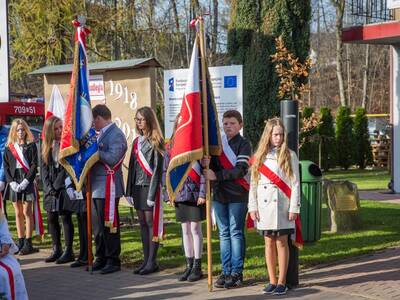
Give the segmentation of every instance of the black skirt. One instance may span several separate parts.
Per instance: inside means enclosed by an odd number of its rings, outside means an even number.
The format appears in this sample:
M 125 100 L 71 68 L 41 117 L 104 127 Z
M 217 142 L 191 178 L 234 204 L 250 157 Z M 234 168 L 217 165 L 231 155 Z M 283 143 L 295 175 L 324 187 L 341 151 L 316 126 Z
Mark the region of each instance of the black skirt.
M 206 205 L 204 204 L 197 206 L 197 203 L 193 202 L 185 201 L 187 202 L 175 202 L 175 204 L 176 218 L 177 222 L 185 223 L 186 222 L 200 222 L 205 220 L 206 218 Z
M 141 186 L 135 185 L 133 189 L 133 196 L 132 196 L 134 203 L 134 208 L 137 210 L 153 210 L 153 207 L 149 207 L 147 204 L 147 199 L 149 191 L 149 186 Z
M 292 227 L 291 229 L 287 229 L 271 230 L 259 230 L 260 235 L 264 236 L 268 236 L 275 237 L 281 236 L 294 234 L 294 230 Z
M 11 187 L 9 182 L 6 188 L 5 194 L 5 199 L 15 202 L 18 200 L 23 201 L 31 202 L 35 200 L 36 196 L 35 188 L 34 183 L 30 183 L 24 191 L 19 193 L 15 192 Z M 17 168 L 15 174 L 15 182 L 20 183 L 24 180 L 25 176 L 25 171 L 21 168 Z

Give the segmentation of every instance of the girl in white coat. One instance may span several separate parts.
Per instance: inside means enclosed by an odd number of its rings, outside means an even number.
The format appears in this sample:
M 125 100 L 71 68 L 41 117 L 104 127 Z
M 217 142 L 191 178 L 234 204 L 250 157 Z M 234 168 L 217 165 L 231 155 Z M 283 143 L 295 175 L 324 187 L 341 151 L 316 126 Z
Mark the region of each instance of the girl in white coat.
M 265 288 L 263 292 L 267 294 L 281 295 L 285 294 L 287 290 L 286 283 L 286 276 L 289 258 L 288 237 L 295 233 L 295 221 L 299 214 L 300 206 L 299 162 L 296 154 L 288 148 L 286 141 L 285 129 L 279 117 L 268 120 L 253 159 L 253 163 L 251 171 L 251 181 L 248 207 L 251 218 L 256 222 L 258 231 L 264 236 L 265 246 L 265 257 L 267 265 L 270 283 Z M 277 258 L 278 256 L 279 274 L 279 279 L 276 278 L 276 268 Z

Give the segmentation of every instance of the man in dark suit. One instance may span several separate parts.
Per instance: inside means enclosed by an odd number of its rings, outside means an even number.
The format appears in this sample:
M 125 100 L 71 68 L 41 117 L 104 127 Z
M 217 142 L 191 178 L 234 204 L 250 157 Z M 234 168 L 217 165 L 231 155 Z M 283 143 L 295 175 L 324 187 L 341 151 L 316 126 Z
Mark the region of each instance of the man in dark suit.
M 118 205 L 119 199 L 124 193 L 124 187 L 122 171 L 120 166 L 127 150 L 127 142 L 124 134 L 111 120 L 111 112 L 106 105 L 97 105 L 92 109 L 94 126 L 98 134 L 99 155 L 100 159 L 92 168 L 90 172 L 91 176 L 92 209 L 94 233 L 96 246 L 96 259 L 93 265 L 93 271 L 101 270 L 101 274 L 109 274 L 120 270 L 120 254 L 121 250 Z M 106 185 L 107 177 L 110 173 L 114 173 L 116 218 L 116 228 L 107 227 L 105 223 L 105 203 L 110 200 L 106 198 Z

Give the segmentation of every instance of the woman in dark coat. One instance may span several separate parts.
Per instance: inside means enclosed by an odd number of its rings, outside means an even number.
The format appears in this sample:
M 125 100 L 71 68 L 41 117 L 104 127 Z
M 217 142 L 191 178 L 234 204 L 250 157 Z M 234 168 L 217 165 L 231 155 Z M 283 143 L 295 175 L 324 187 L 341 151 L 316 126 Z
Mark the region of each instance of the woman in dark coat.
M 134 271 L 135 274 L 146 275 L 158 271 L 159 267 L 156 261 L 157 252 L 159 247 L 159 242 L 153 236 L 153 210 L 162 180 L 164 143 L 163 138 L 158 121 L 154 112 L 150 107 L 143 107 L 138 109 L 135 117 L 136 125 L 136 129 L 139 136 L 135 139 L 129 165 L 129 169 L 126 195 L 129 202 L 133 203 L 138 215 L 141 231 L 141 236 L 144 256 L 144 260 L 141 266 Z
M 33 208 L 33 203 L 36 199 L 35 178 L 37 173 L 38 157 L 36 145 L 32 134 L 26 122 L 21 119 L 16 119 L 12 122 L 4 154 L 4 168 L 7 184 L 5 195 L 6 199 L 12 201 L 15 210 L 18 239 L 18 246 L 20 255 L 25 255 L 38 251 L 32 247 L 32 232 L 34 227 Z
M 44 200 L 44 208 L 47 212 L 48 228 L 52 239 L 53 251 L 50 256 L 45 259 L 45 262 L 54 262 L 61 264 L 74 261 L 73 246 L 74 227 L 72 221 L 73 204 L 68 195 L 65 182 L 67 174 L 64 168 L 59 164 L 58 159 L 62 129 L 62 122 L 59 118 L 52 116 L 44 123 L 44 140 L 42 146 L 42 151 L 41 174 L 43 184 Z M 61 238 L 59 216 L 62 219 L 65 243 L 65 248 L 63 253 L 61 246 Z

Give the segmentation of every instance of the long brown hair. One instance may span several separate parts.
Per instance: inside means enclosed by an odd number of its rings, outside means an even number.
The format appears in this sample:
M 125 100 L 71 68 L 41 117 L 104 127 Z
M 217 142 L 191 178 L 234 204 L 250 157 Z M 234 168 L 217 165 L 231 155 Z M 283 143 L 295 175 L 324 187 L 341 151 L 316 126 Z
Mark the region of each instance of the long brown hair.
M 18 141 L 17 134 L 17 129 L 18 125 L 22 125 L 24 129 L 26 134 L 25 137 L 25 143 L 30 143 L 34 142 L 34 137 L 28 125 L 25 120 L 18 118 L 13 120 L 10 129 L 8 137 L 6 144 L 7 147 L 11 144 L 13 144 Z
M 136 113 L 136 118 L 139 112 L 142 115 L 146 122 L 146 126 L 147 128 L 146 132 L 146 136 L 150 141 L 153 146 L 158 152 L 163 153 L 164 151 L 164 141 L 163 134 L 162 134 L 160 126 L 155 113 L 153 109 L 147 106 L 146 106 L 139 108 Z M 136 131 L 140 133 L 141 135 L 145 134 L 139 129 L 137 123 L 136 125 Z
M 42 150 L 41 152 L 42 158 L 46 165 L 49 163 L 50 151 L 53 146 L 54 138 L 54 129 L 57 122 L 61 121 L 58 117 L 54 116 L 52 116 L 45 121 L 43 130 L 44 132 L 44 138 L 42 146 Z
M 279 126 L 283 129 L 284 137 L 281 145 L 278 149 L 278 166 L 282 169 L 284 173 L 287 177 L 292 178 L 293 172 L 291 164 L 291 160 L 290 151 L 287 144 L 287 137 L 285 128 L 282 122 L 279 118 L 273 118 L 268 120 L 265 127 L 262 135 L 260 139 L 258 147 L 254 155 L 254 162 L 251 168 L 251 175 L 256 183 L 259 179 L 259 169 L 261 165 L 265 160 L 267 154 L 271 151 L 273 147 L 271 144 L 272 133 L 275 126 Z

